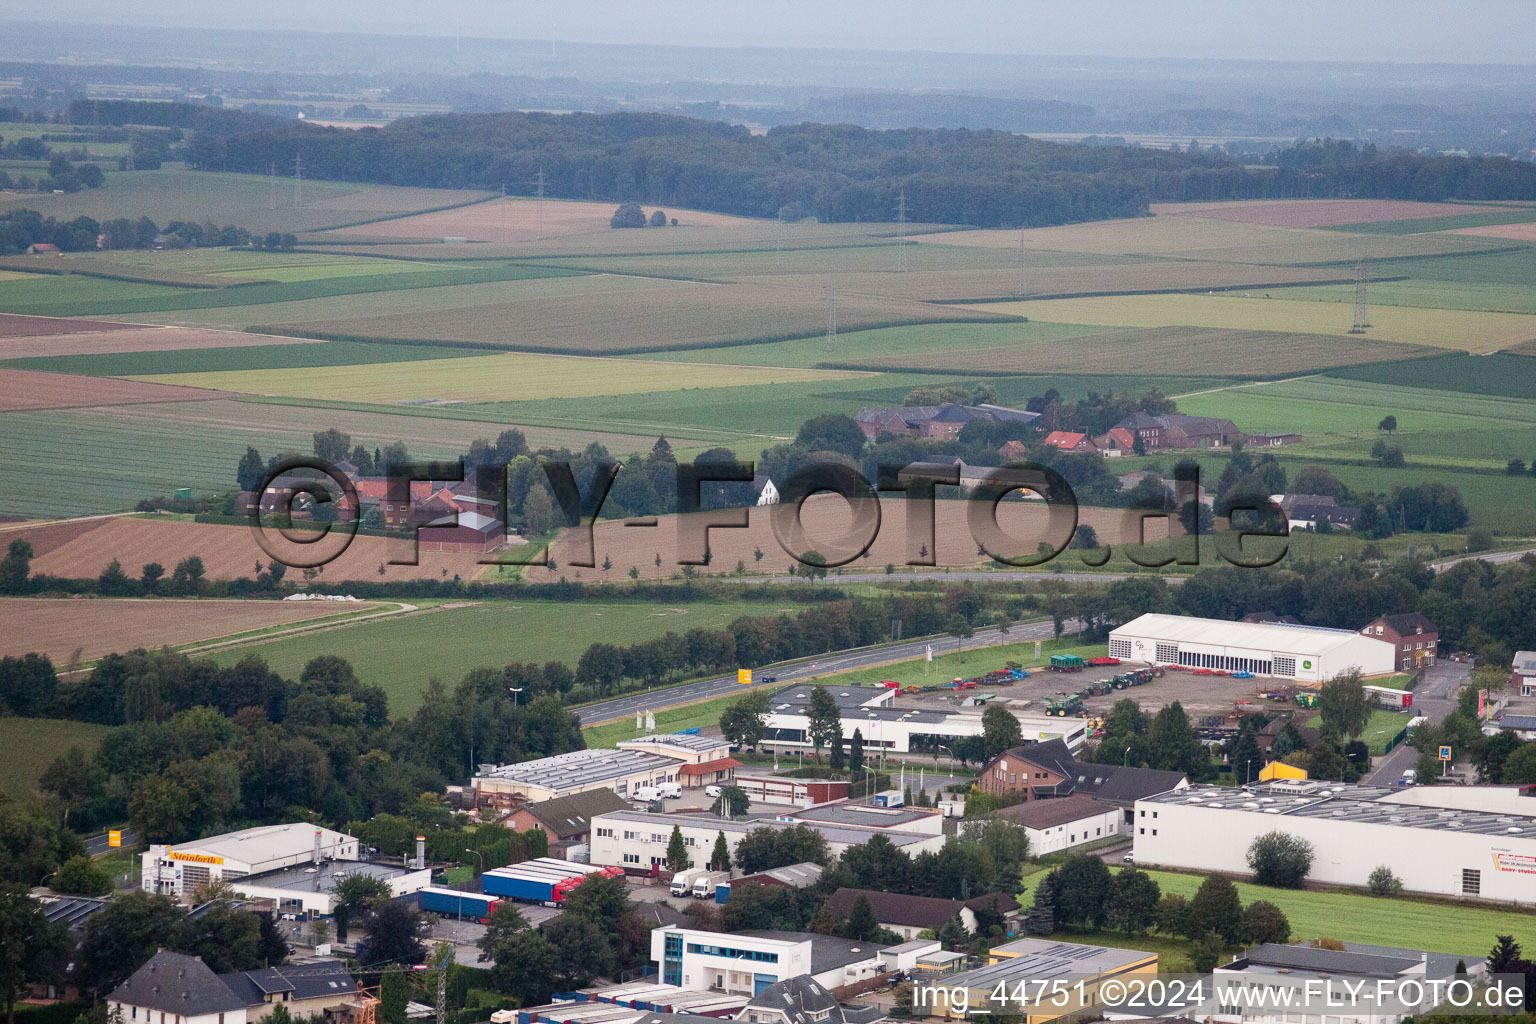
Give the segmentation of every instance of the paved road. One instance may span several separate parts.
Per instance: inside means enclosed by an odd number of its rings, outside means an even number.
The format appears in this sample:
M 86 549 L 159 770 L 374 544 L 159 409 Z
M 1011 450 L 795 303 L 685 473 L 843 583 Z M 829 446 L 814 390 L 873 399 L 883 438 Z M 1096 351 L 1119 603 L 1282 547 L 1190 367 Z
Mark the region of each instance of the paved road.
M 1061 572 L 1019 570 L 1015 571 L 968 571 L 934 572 L 900 571 L 888 574 L 883 572 L 829 574 L 824 583 L 830 585 L 845 583 L 912 582 L 1037 582 L 1045 580 L 1062 580 L 1072 582 L 1105 582 L 1131 578 L 1153 578 L 1151 574 L 1144 573 L 1080 572 Z M 781 575 L 772 577 L 751 576 L 737 577 L 729 576 L 713 577 L 712 581 L 755 583 L 797 584 L 811 585 L 806 577 Z M 1186 576 L 1163 576 L 1166 583 L 1177 584 L 1185 582 Z
M 1442 561 L 1431 563 L 1431 567 L 1437 572 L 1442 572 L 1458 563 L 1470 560 L 1478 560 L 1493 563 L 1504 563 L 1516 561 L 1528 554 L 1536 554 L 1536 548 L 1528 548 L 1515 551 L 1489 552 L 1467 555 Z
M 836 652 L 809 660 L 764 667 L 754 670 L 755 676 L 774 675 L 777 682 L 754 685 L 751 689 L 770 688 L 816 675 L 923 657 L 926 648 L 931 642 L 936 653 L 954 650 L 956 639 L 947 637 Z M 634 716 L 637 711 L 657 711 L 710 698 L 747 691 L 733 673 L 665 689 L 631 695 L 574 709 L 584 725 L 590 725 Z M 1053 622 L 1044 621 L 1011 626 L 1006 634 L 994 628 L 981 629 L 961 646 L 966 649 L 1050 638 L 1054 636 Z M 1069 633 L 1078 627 L 1074 620 L 1064 624 Z
M 103 833 L 86 840 L 88 855 L 95 857 L 106 853 L 112 848 L 108 846 L 109 833 Z M 124 828 L 121 835 L 122 848 L 131 849 L 137 845 L 137 838 L 131 829 Z
M 1426 670 L 1424 676 L 1414 692 L 1415 713 L 1425 716 L 1433 723 L 1441 722 L 1456 706 L 1455 693 L 1469 681 L 1470 665 L 1454 662 L 1440 662 Z M 1361 781 L 1368 784 L 1394 785 L 1405 770 L 1415 766 L 1419 752 L 1405 741 L 1384 757 L 1376 760 L 1373 771 Z

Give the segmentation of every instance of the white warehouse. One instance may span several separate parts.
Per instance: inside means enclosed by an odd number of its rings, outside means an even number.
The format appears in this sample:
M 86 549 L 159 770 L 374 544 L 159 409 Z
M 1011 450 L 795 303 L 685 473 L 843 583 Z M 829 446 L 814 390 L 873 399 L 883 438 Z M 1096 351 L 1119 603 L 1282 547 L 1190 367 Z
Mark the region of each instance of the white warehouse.
M 1111 657 L 1160 665 L 1250 672 L 1257 675 L 1320 683 L 1356 667 L 1366 677 L 1393 673 L 1396 652 L 1391 644 L 1350 630 L 1277 623 L 1251 623 L 1161 614 L 1144 614 L 1109 633 L 1108 653 Z
M 1137 801 L 1134 812 L 1134 857 L 1137 865 L 1248 875 L 1247 850 L 1256 837 L 1276 830 L 1307 840 L 1315 851 L 1308 880 L 1360 887 L 1377 866 L 1387 865 L 1408 891 L 1458 898 L 1474 898 L 1536 906 L 1536 796 L 1523 795 L 1521 787 L 1417 787 L 1405 790 L 1300 780 L 1256 785 L 1243 789 L 1203 786 Z

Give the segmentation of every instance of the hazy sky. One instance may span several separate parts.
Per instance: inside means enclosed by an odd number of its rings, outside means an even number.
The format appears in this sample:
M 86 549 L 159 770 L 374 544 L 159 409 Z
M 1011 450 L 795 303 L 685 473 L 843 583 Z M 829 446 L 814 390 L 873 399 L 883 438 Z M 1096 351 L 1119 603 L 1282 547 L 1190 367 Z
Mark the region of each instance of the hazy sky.
M 540 0 L 262 0 L 258 3 L 223 0 L 8 0 L 0 9 L 8 18 L 222 28 L 288 28 L 397 34 L 482 35 L 595 42 L 731 46 L 754 45 L 996 53 L 1472 63 L 1536 63 L 1536 0 L 926 0 Z

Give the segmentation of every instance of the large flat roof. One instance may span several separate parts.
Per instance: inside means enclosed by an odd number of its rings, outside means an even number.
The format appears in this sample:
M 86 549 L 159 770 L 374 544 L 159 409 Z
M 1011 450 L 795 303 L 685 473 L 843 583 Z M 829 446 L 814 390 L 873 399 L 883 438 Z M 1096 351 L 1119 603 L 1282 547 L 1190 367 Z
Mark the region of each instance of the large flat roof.
M 1036 938 L 1022 938 L 994 948 L 991 955 L 1008 957 L 994 964 L 960 974 L 946 981 L 946 987 L 972 989 L 982 987 L 990 989 L 1000 982 L 1039 977 L 1049 978 L 1065 975 L 1096 975 L 1123 969 L 1157 955 L 1148 951 L 1086 945 Z
M 676 760 L 656 754 L 629 750 L 591 749 L 574 751 L 526 762 L 493 766 L 482 766 L 475 778 L 503 780 L 554 790 L 559 790 L 596 784 L 675 765 Z
M 237 890 L 244 885 L 293 890 L 329 891 L 344 878 L 354 875 L 366 875 L 384 880 L 395 879 L 410 872 L 403 868 L 369 862 L 324 860 L 318 867 L 311 865 L 297 866 L 247 876 L 231 881 Z
M 742 822 L 705 815 L 687 815 L 655 813 L 642 811 L 617 811 L 595 816 L 602 819 L 669 827 L 673 825 L 720 830 L 728 834 L 743 834 L 761 828 L 783 829 L 799 823 L 817 831 L 830 843 L 861 844 L 872 838 L 868 830 L 814 821 L 792 822 L 765 819 Z M 885 833 L 886 838 L 897 847 L 917 844 L 935 837 L 928 834 L 894 831 Z
M 711 737 L 700 734 L 690 734 L 674 733 L 672 734 L 653 734 L 630 740 L 619 741 L 616 745 L 619 749 L 626 749 L 631 745 L 657 745 L 674 747 L 696 753 L 708 752 L 722 746 L 727 746 L 730 741 L 722 737 Z
M 1163 614 L 1147 613 L 1111 631 L 1111 635 L 1146 636 L 1175 643 L 1182 642 L 1247 648 L 1305 655 L 1322 655 L 1354 639 L 1369 639 L 1379 643 L 1386 642 L 1351 630 L 1278 623 L 1251 623 Z
M 1202 785 L 1147 798 L 1146 803 L 1186 805 L 1231 812 L 1320 819 L 1330 821 L 1389 825 L 1397 827 L 1490 835 L 1513 841 L 1536 841 L 1536 798 L 1532 798 L 1532 814 L 1502 813 L 1475 809 L 1409 804 L 1391 800 L 1399 791 L 1390 788 L 1299 780 L 1256 784 L 1243 789 Z M 1454 802 L 1454 792 L 1447 792 L 1446 802 Z
M 938 811 L 902 807 L 896 808 L 886 808 L 859 804 L 838 802 L 826 804 L 792 812 L 790 816 L 805 823 L 821 822 L 870 828 L 889 829 L 934 817 Z
M 305 821 L 283 824 L 255 827 L 170 846 L 173 851 L 195 851 L 202 854 L 255 864 L 271 860 L 302 855 L 313 852 L 316 830 L 322 832 L 322 848 L 328 847 L 351 838 Z

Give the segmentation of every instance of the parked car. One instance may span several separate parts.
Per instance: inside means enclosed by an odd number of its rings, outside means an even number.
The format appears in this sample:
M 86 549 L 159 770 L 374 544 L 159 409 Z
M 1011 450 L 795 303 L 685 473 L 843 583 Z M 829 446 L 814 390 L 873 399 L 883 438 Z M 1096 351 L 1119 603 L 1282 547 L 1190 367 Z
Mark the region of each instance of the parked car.
M 1122 862 L 1126 864 L 1134 864 L 1135 862 L 1134 852 L 1127 852 L 1122 859 Z
M 1399 785 L 1406 786 L 1411 786 L 1416 784 L 1417 778 L 1417 774 L 1415 769 L 1407 769 L 1402 774 L 1399 781 Z

